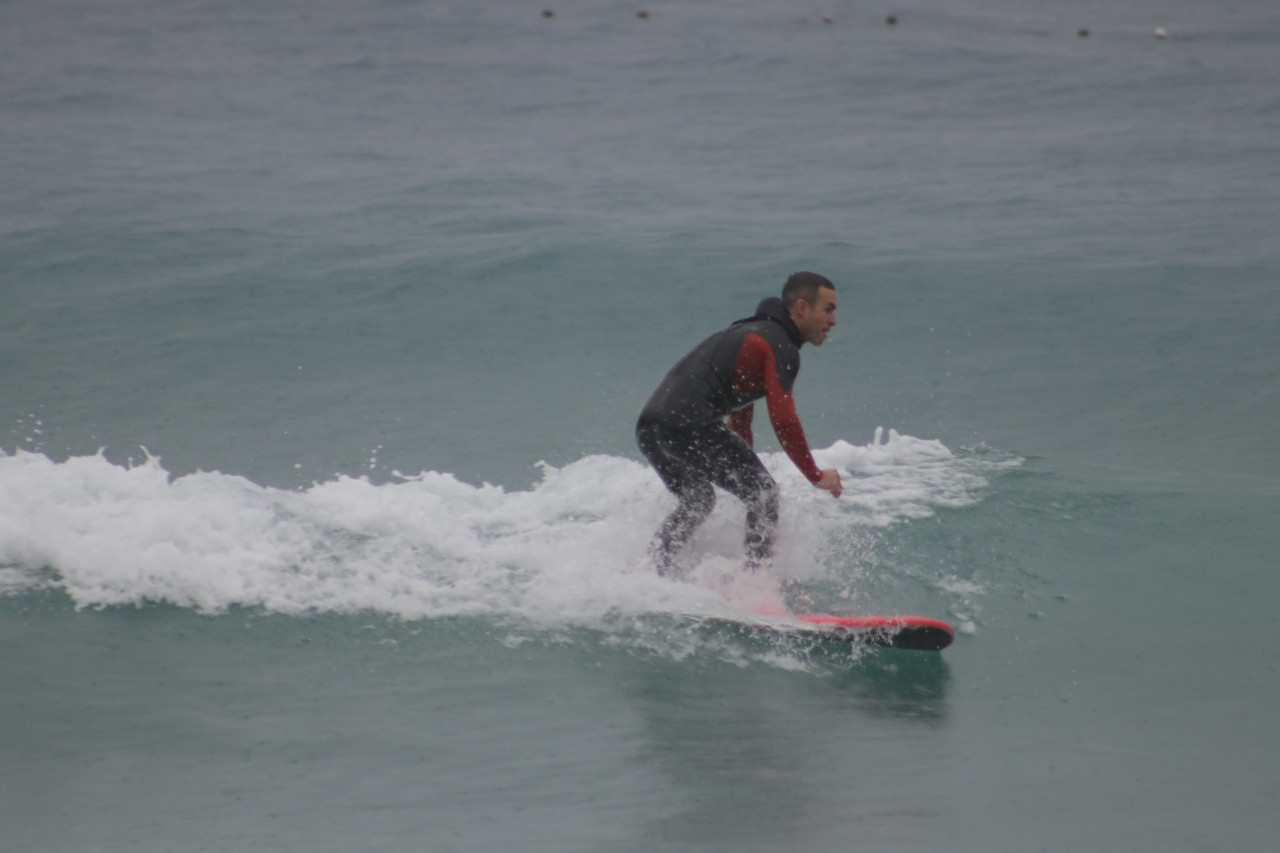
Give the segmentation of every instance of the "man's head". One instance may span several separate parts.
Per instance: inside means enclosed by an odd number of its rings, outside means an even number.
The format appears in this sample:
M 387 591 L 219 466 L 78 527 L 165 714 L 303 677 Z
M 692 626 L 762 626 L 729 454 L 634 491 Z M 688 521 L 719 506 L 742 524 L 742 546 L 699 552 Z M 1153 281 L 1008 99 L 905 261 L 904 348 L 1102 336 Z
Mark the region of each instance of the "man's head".
M 804 341 L 821 346 L 830 329 L 836 324 L 835 314 L 837 299 L 834 285 L 826 278 L 813 272 L 796 272 L 787 279 L 782 292 L 782 300 Z

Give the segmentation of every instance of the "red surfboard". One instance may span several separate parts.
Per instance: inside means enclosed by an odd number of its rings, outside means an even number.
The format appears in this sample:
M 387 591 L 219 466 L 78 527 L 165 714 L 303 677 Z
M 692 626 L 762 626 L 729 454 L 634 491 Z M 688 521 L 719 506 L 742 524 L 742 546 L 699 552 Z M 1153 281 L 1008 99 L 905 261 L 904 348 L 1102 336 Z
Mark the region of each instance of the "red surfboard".
M 947 623 L 935 619 L 906 615 L 884 616 L 842 616 L 811 614 L 792 615 L 759 614 L 759 618 L 716 616 L 687 617 L 695 624 L 740 630 L 785 641 L 798 641 L 832 646 L 851 645 L 875 645 L 919 651 L 939 651 L 950 645 L 954 638 L 954 631 Z
M 947 623 L 936 619 L 906 615 L 890 616 L 841 616 L 804 614 L 793 617 L 800 621 L 820 626 L 822 633 L 831 633 L 837 637 L 855 642 L 863 642 L 903 649 L 935 651 L 942 650 L 951 644 L 954 638 L 954 631 Z

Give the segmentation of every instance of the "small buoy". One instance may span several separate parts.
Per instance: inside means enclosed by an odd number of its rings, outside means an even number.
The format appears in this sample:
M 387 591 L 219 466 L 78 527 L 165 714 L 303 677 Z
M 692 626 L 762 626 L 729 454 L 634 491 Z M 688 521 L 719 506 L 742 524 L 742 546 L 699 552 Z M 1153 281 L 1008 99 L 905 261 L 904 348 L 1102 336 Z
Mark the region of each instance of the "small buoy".
M 1154 34 L 1157 39 L 1168 39 L 1168 33 L 1166 29 L 1162 27 L 1156 27 Z
M 550 18 L 554 17 L 554 11 L 548 8 L 542 11 L 542 16 L 545 18 Z
M 649 19 L 649 12 L 646 10 L 639 10 L 637 13 L 637 19 Z
M 822 18 L 822 22 L 828 25 L 833 23 L 834 19 L 828 15 L 824 15 Z
M 885 20 L 886 24 L 891 25 L 896 25 L 897 21 L 897 15 L 892 15 L 887 16 Z
M 1082 28 L 1077 31 L 1078 37 L 1084 38 L 1090 35 L 1090 30 L 1086 28 Z

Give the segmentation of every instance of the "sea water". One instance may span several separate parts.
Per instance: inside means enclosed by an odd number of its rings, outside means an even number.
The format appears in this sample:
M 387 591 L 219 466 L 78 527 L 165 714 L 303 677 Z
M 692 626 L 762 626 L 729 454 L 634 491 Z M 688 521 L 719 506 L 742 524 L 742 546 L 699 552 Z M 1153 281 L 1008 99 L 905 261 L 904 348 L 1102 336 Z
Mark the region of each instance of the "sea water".
M 1280 551 L 1280 96 L 1280 11 L 1260 0 L 1048 4 L 1022 1 L 549 3 L 404 0 L 230 2 L 12 0 L 0 6 L 0 843 L 2 851 L 764 851 L 835 847 L 871 851 L 1274 850 L 1280 750 L 1273 728 L 1280 673 L 1270 634 Z M 796 403 L 820 466 L 840 469 L 846 491 L 838 501 L 806 484 L 757 416 L 756 445 L 784 495 L 778 557 L 767 572 L 742 572 L 742 507 L 726 494 L 684 555 L 685 580 L 657 578 L 644 550 L 672 503 L 631 437 L 637 410 L 670 365 L 706 334 L 745 315 L 799 268 L 827 274 L 839 288 L 838 324 L 822 348 L 805 347 Z M 949 620 L 958 637 L 942 654 L 864 649 L 838 654 L 687 627 L 687 614 L 730 615 L 787 608 L 851 614 L 908 612 Z

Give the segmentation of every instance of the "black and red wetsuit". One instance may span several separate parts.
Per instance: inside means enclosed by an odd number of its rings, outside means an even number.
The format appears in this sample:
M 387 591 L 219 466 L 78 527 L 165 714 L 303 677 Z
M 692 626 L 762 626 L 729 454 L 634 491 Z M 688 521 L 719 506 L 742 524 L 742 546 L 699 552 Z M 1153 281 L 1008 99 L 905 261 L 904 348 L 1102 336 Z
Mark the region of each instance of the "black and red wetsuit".
M 747 507 L 746 549 L 749 566 L 753 568 L 772 553 L 778 514 L 777 486 L 752 449 L 753 402 L 764 397 L 773 429 L 788 456 L 811 482 L 817 483 L 821 477 L 797 416 L 791 391 L 800 366 L 801 335 L 780 299 L 772 297 L 760 302 L 755 316 L 737 322 L 699 344 L 673 367 L 643 408 L 636 427 L 639 448 L 680 502 L 675 511 L 665 520 L 655 541 L 654 554 L 660 573 L 671 569 L 673 556 L 711 512 L 715 502 L 713 483 L 741 499 Z

